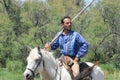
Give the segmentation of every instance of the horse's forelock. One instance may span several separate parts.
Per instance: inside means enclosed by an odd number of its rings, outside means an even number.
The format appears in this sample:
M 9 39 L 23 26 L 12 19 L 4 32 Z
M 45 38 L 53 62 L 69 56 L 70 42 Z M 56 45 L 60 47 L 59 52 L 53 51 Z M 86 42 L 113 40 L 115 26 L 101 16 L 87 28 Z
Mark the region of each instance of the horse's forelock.
M 29 52 L 29 56 L 26 58 L 30 59 L 29 58 L 34 60 L 34 59 L 38 58 L 40 54 L 38 54 L 42 52 L 41 51 L 40 52 L 36 46 L 34 49 L 33 49 Z

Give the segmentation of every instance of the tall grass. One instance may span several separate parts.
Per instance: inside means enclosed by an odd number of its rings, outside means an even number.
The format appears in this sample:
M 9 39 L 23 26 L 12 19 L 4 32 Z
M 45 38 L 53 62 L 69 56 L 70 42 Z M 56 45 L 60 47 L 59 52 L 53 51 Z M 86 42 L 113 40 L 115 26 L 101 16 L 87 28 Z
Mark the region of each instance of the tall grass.
M 22 80 L 23 78 L 22 77 L 22 73 L 14 72 L 9 71 L 5 68 L 3 69 L 1 69 L 0 72 L 0 80 Z
M 19 61 L 13 60 L 15 61 L 10 61 L 8 58 L 7 63 L 7 67 L 5 68 L 0 68 L 0 80 L 23 80 L 23 71 L 24 71 L 23 67 L 23 63 Z M 40 78 L 38 76 L 34 79 L 36 80 L 40 80 Z
M 110 64 L 101 64 L 100 66 L 104 72 L 105 78 L 104 80 L 120 80 L 120 69 L 114 67 L 114 64 L 110 63 L 112 64 L 108 63 Z
M 9 70 L 5 68 L 1 68 L 0 71 L 0 80 L 23 80 L 23 71 L 9 71 Z M 34 78 L 36 79 L 34 80 L 40 80 L 39 76 L 38 76 Z
M 12 61 L 7 61 L 10 63 L 7 63 L 7 68 L 0 68 L 0 80 L 23 80 L 23 71 L 24 71 L 22 67 L 23 67 L 21 62 L 16 61 L 12 62 L 14 61 L 10 62 Z M 114 68 L 113 64 L 100 64 L 99 66 L 101 67 L 105 74 L 105 79 L 103 80 L 114 80 L 114 72 L 116 71 L 116 76 L 119 76 L 120 74 L 119 73 L 120 69 L 118 69 Z M 39 76 L 40 75 L 37 75 L 34 80 L 41 80 Z M 117 77 L 115 80 L 120 80 L 119 78 L 120 78 L 120 77 Z

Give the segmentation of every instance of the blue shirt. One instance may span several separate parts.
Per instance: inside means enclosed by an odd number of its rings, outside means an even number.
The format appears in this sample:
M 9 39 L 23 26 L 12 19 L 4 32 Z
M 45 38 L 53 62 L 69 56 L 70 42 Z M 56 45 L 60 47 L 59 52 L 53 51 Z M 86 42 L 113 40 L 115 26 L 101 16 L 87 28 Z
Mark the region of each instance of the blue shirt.
M 58 39 L 55 40 L 51 45 L 51 49 L 54 50 L 58 48 L 59 46 L 61 50 L 61 54 L 68 56 L 70 56 L 80 58 L 82 57 L 87 53 L 88 49 L 88 43 L 86 41 L 78 32 L 70 31 L 67 35 L 61 34 Z

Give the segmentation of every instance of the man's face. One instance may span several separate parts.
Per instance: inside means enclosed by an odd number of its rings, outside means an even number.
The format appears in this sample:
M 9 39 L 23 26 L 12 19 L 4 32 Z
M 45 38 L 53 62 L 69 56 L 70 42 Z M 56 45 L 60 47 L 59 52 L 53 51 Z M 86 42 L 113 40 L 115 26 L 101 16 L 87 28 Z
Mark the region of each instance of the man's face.
M 62 26 L 64 30 L 69 30 L 67 31 L 71 30 L 71 19 L 67 18 L 64 19 L 64 24 L 63 22 Z

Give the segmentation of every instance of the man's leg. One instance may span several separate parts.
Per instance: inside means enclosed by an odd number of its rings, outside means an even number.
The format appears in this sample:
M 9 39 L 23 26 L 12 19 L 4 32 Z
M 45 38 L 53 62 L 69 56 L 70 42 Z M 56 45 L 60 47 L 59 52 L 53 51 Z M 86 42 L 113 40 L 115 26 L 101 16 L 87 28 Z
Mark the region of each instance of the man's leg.
M 76 77 L 79 73 L 79 66 L 78 62 L 73 61 L 75 62 L 74 63 L 71 68 L 73 72 L 73 76 Z

